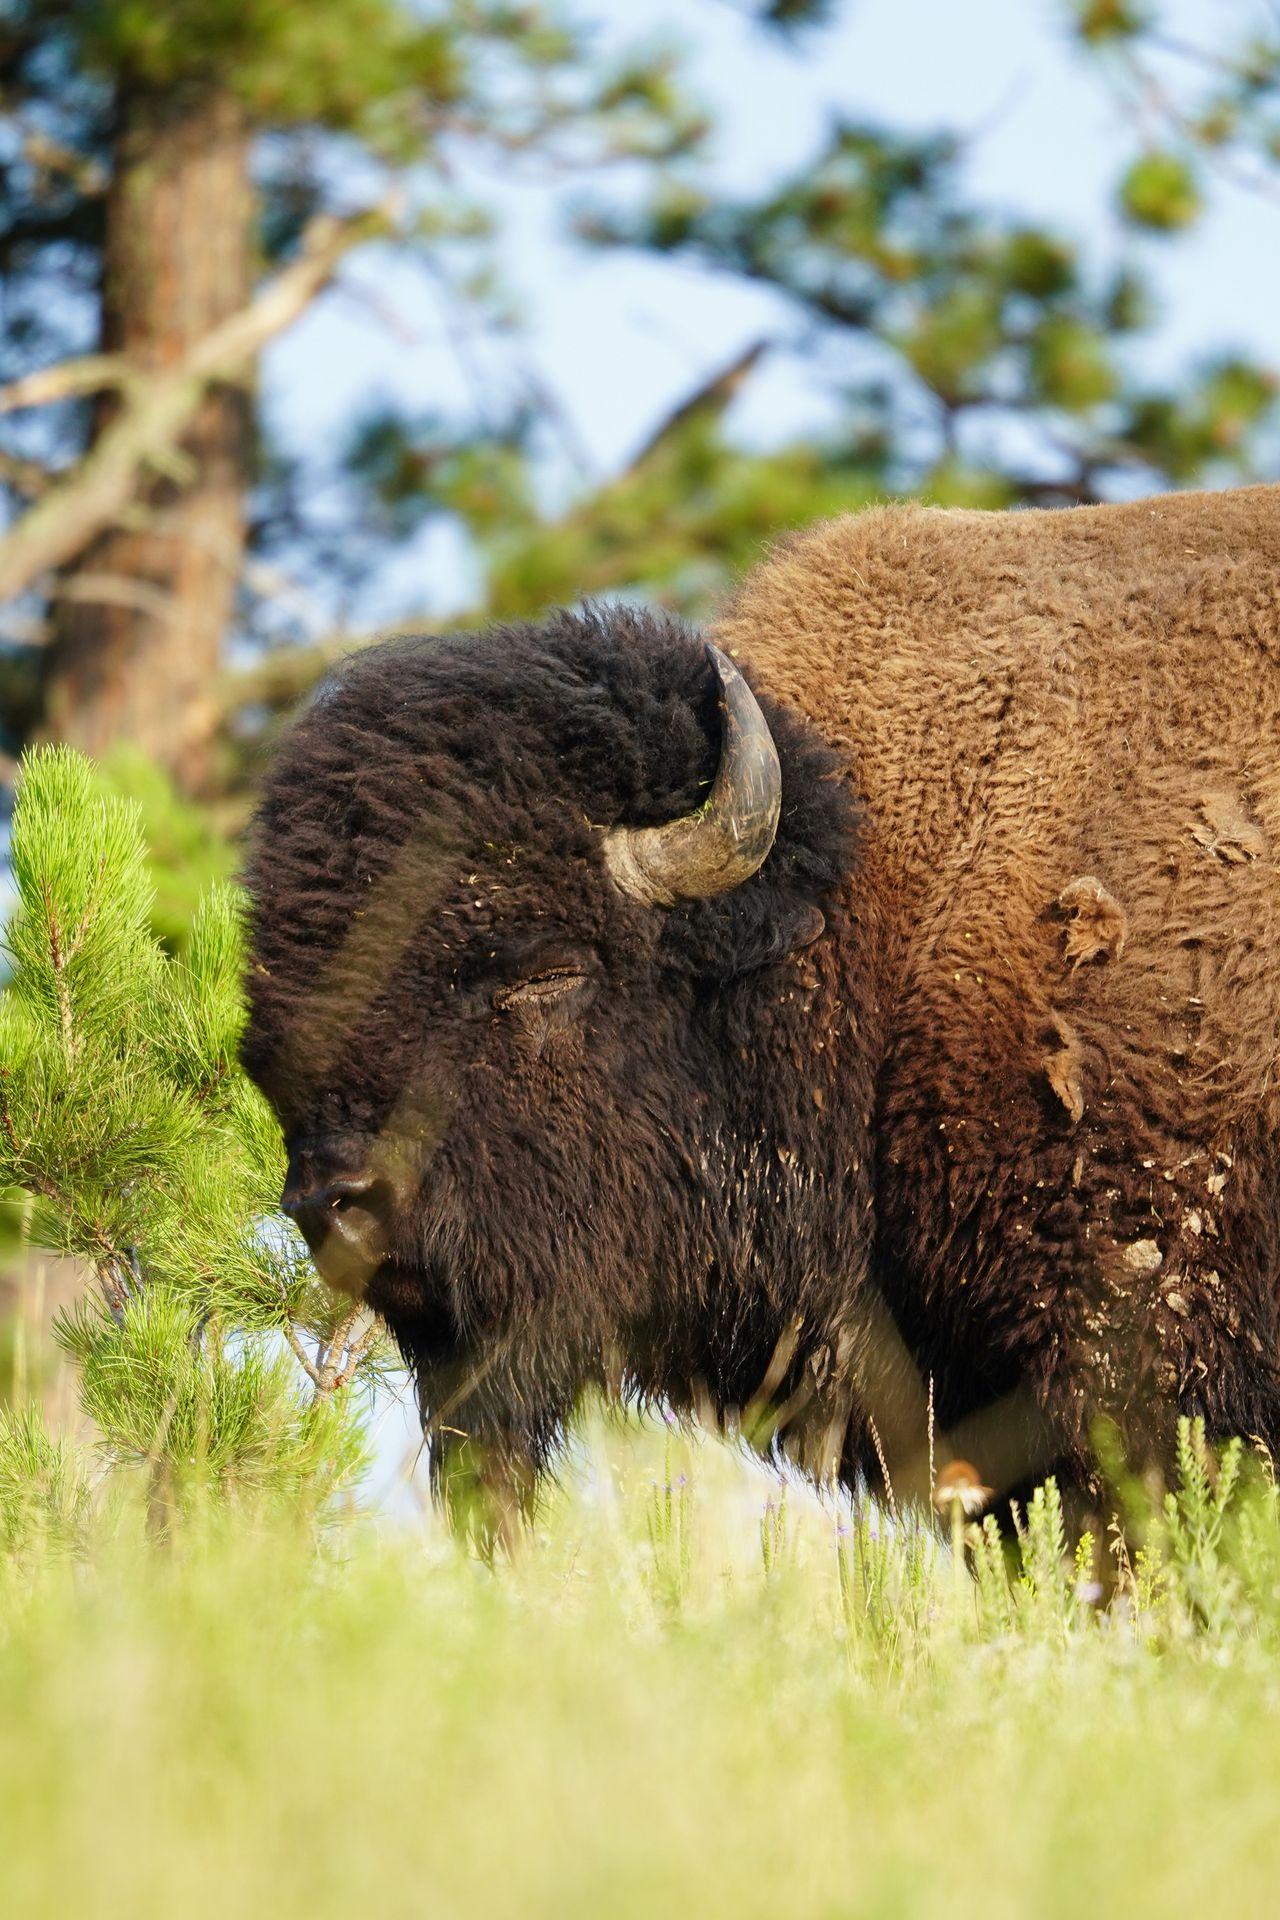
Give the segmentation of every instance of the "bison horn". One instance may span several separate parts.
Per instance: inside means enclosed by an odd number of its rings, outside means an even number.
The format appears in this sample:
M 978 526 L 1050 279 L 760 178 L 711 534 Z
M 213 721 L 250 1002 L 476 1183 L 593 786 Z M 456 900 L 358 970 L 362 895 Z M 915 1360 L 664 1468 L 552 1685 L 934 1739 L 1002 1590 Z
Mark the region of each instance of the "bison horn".
M 622 891 L 646 905 L 670 906 L 679 901 L 712 896 L 731 890 L 750 878 L 767 858 L 776 836 L 781 804 L 781 775 L 777 751 L 766 721 L 747 682 L 729 658 L 710 643 L 705 651 L 719 681 L 722 722 L 719 763 L 712 788 L 701 806 L 692 813 L 652 828 L 615 827 L 605 838 L 605 859 L 611 876 Z

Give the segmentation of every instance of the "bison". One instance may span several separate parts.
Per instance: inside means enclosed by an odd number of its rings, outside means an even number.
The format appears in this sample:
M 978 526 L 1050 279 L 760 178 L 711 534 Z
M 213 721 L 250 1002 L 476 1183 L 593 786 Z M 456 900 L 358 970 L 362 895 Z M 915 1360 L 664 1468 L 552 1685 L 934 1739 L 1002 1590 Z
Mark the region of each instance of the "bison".
M 327 682 L 285 738 L 255 823 L 246 1064 L 278 1110 L 290 1152 L 284 1201 L 326 1276 L 382 1313 L 415 1372 L 438 1471 L 528 1489 L 588 1387 L 707 1413 L 826 1478 L 916 1489 L 931 1436 L 1003 1491 L 1051 1469 L 1087 1484 L 1099 1420 L 1115 1423 L 1135 1453 L 1159 1455 L 1179 1411 L 1202 1412 L 1211 1431 L 1280 1439 L 1276 1314 L 1280 1266 L 1280 490 L 1256 489 L 1051 512 L 985 513 L 888 505 L 784 542 L 744 583 L 707 639 L 664 615 L 609 606 L 444 638 L 400 639 L 356 654 Z

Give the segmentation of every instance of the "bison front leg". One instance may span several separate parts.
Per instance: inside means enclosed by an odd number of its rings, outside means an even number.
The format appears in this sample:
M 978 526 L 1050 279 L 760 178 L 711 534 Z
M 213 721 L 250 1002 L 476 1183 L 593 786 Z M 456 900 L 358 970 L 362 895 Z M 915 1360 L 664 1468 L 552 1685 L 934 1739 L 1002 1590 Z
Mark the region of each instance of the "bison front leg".
M 553 1453 L 564 1422 L 563 1410 L 519 1397 L 505 1371 L 492 1364 L 476 1364 L 459 1357 L 431 1360 L 417 1354 L 414 1359 L 419 1408 L 433 1494 L 456 1537 L 473 1545 L 485 1559 L 516 1552 L 535 1510 L 539 1479 Z
M 456 1537 L 472 1546 L 487 1561 L 501 1554 L 512 1557 L 518 1550 L 534 1510 L 537 1476 L 533 1463 L 520 1451 L 497 1442 L 463 1435 L 441 1435 L 430 1439 L 433 1488 Z

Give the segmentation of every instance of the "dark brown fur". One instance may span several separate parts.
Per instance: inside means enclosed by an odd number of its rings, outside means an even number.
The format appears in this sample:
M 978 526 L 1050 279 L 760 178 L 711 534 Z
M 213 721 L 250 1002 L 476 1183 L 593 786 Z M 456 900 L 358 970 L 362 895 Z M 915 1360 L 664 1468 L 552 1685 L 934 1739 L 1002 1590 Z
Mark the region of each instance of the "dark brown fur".
M 887 508 L 837 522 L 787 546 L 752 575 L 717 629 L 762 698 L 781 751 L 785 800 L 779 843 L 759 874 L 731 895 L 663 912 L 619 896 L 599 854 L 609 825 L 662 820 L 696 803 L 715 765 L 714 688 L 696 637 L 641 614 L 602 614 L 362 654 L 293 730 L 267 786 L 251 878 L 256 904 L 247 1061 L 278 1105 L 297 1166 L 386 1159 L 402 1196 L 394 1257 L 371 1287 L 413 1364 L 445 1453 L 464 1434 L 520 1463 L 543 1464 L 583 1386 L 594 1381 L 747 1420 L 818 1472 L 919 1481 L 931 1387 L 943 1440 L 1003 1488 L 1055 1463 L 1086 1477 L 1093 1421 L 1111 1415 L 1137 1450 L 1163 1449 L 1177 1409 L 1204 1411 L 1212 1429 L 1280 1437 L 1276 1359 L 1280 1208 L 1276 1055 L 1280 1008 L 1280 493 L 1261 489 L 1051 514 L 990 515 Z M 547 1007 L 512 991 L 532 972 L 568 963 L 585 984 Z

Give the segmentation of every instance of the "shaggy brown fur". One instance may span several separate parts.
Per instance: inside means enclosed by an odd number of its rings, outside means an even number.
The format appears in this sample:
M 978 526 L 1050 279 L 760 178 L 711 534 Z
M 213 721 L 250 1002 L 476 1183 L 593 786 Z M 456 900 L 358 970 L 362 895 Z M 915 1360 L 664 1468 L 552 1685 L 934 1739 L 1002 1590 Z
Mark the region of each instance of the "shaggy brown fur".
M 1083 1468 L 1091 1422 L 1108 1412 L 1135 1438 L 1162 1440 L 1177 1409 L 1203 1410 L 1212 1428 L 1276 1438 L 1280 1215 L 1280 488 L 1259 488 L 1068 511 L 1001 514 L 887 508 L 837 522 L 784 547 L 749 579 L 718 633 L 750 663 L 753 679 L 846 743 L 866 814 L 850 902 L 868 926 L 874 1024 L 884 1037 L 875 1114 L 877 1277 L 918 1366 L 935 1377 L 944 1424 L 972 1412 L 979 1380 L 994 1397 L 1027 1384 L 1072 1462 Z
M 1280 491 L 1257 490 L 1048 514 L 984 515 L 891 507 L 838 522 L 783 547 L 748 580 L 716 631 L 760 695 L 780 750 L 784 800 L 778 844 L 755 878 L 723 898 L 656 910 L 619 896 L 600 857 L 603 829 L 666 819 L 695 805 L 716 763 L 715 690 L 697 636 L 643 614 L 558 615 L 544 626 L 379 648 L 357 658 L 293 730 L 267 786 L 250 880 L 256 902 L 247 1059 L 285 1121 L 295 1183 L 370 1164 L 384 1173 L 394 1250 L 369 1287 L 412 1361 L 443 1454 L 474 1437 L 518 1464 L 544 1463 L 582 1386 L 594 1381 L 735 1417 L 819 1471 L 919 1485 L 931 1390 L 944 1442 L 1001 1489 L 1055 1464 L 1087 1477 L 1092 1422 L 1112 1415 L 1137 1450 L 1162 1449 L 1178 1409 L 1279 1442 L 1280 1115 L 1275 1074 L 1280 996 Z

